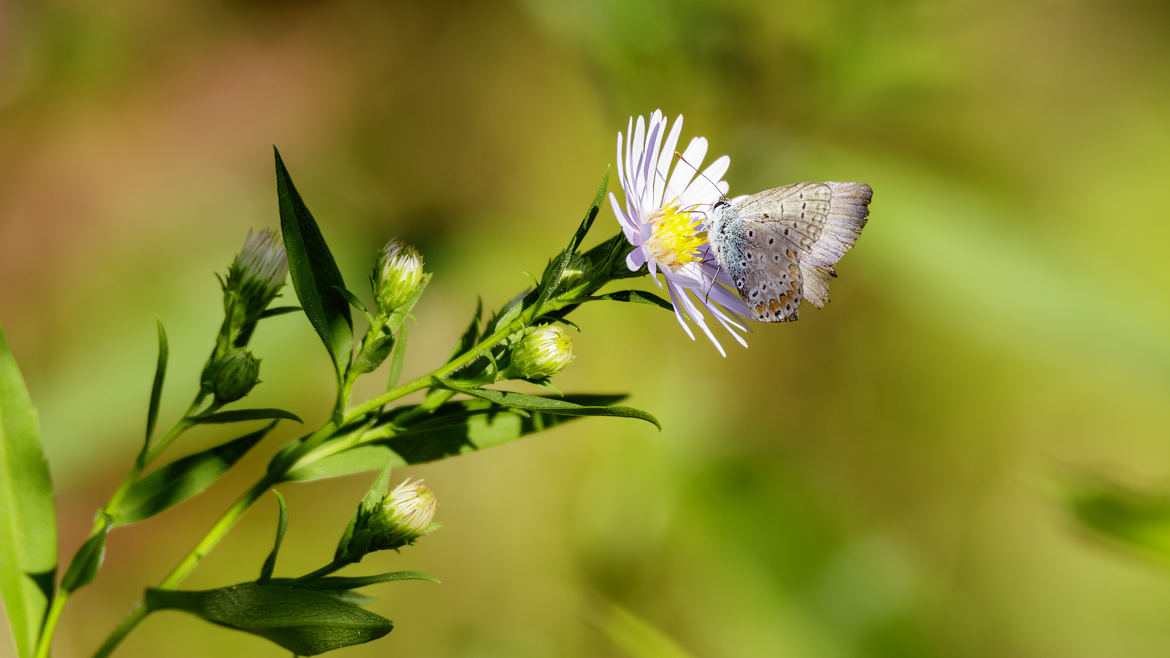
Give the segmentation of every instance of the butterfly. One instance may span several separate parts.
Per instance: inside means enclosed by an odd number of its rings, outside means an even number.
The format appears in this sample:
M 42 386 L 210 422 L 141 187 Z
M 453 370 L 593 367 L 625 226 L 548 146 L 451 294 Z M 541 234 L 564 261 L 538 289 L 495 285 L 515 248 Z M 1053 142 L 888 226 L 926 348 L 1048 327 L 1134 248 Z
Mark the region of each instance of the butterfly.
M 828 279 L 837 277 L 834 266 L 853 245 L 866 223 L 873 191 L 868 184 L 856 182 L 804 182 L 782 186 L 733 200 L 721 199 L 713 205 L 707 221 L 707 237 L 711 253 L 720 268 L 727 272 L 740 296 L 760 322 L 796 321 L 802 298 L 821 309 L 828 300 Z

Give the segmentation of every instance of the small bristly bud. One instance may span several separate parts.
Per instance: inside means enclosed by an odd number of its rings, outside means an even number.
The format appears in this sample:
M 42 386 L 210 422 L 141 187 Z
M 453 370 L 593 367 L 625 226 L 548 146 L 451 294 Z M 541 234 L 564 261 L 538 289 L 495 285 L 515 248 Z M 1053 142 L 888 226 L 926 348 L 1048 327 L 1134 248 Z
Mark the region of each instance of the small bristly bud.
M 230 266 L 223 282 L 225 310 L 228 314 L 233 336 L 258 321 L 263 313 L 278 294 L 286 279 L 289 272 L 285 248 L 277 234 L 267 229 L 254 234 L 250 230 L 243 247 Z
M 566 368 L 574 357 L 571 339 L 566 331 L 558 325 L 544 325 L 527 329 L 512 351 L 510 363 L 505 374 L 509 377 L 532 380 L 542 380 L 560 372 Z
M 396 549 L 412 543 L 432 530 L 432 522 L 437 506 L 437 500 L 433 493 L 419 481 L 412 481 L 408 479 L 403 482 L 383 498 L 377 510 L 369 521 L 369 529 L 371 533 L 370 550 Z
M 224 354 L 213 359 L 206 367 L 203 374 L 203 383 L 206 389 L 213 393 L 217 402 L 223 404 L 229 403 L 240 399 L 247 395 L 258 382 L 260 361 L 244 349 L 231 349 Z
M 380 313 L 387 315 L 405 304 L 418 289 L 423 280 L 423 260 L 419 252 L 412 246 L 397 239 L 393 239 L 384 246 L 380 253 L 371 276 L 371 282 L 375 299 Z

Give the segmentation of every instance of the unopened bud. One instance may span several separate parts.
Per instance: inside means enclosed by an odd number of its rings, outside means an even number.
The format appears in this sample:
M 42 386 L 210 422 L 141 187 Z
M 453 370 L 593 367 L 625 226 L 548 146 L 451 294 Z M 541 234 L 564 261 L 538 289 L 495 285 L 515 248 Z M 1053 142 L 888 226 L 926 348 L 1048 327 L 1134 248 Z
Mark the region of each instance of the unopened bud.
M 229 319 L 234 333 L 255 323 L 277 295 L 289 272 L 285 248 L 276 233 L 267 229 L 255 234 L 249 231 L 243 247 L 230 266 L 223 282 L 225 310 L 232 315 Z
M 571 339 L 568 334 L 561 326 L 551 324 L 527 329 L 524 335 L 515 346 L 511 355 L 511 361 L 506 374 L 511 377 L 533 380 L 545 379 L 564 370 L 574 358 Z
M 423 259 L 415 247 L 394 238 L 384 246 L 380 253 L 371 276 L 373 291 L 380 313 L 387 315 L 405 304 L 417 290 L 423 279 Z
M 369 522 L 369 529 L 371 533 L 370 550 L 396 549 L 412 543 L 432 530 L 432 522 L 437 506 L 437 500 L 433 492 L 423 485 L 422 481 L 412 481 L 408 479 L 404 481 L 382 499 L 380 505 Z
M 211 361 L 204 370 L 203 377 L 204 387 L 213 393 L 217 402 L 224 404 L 238 400 L 246 396 L 258 382 L 259 361 L 244 349 L 232 349 Z

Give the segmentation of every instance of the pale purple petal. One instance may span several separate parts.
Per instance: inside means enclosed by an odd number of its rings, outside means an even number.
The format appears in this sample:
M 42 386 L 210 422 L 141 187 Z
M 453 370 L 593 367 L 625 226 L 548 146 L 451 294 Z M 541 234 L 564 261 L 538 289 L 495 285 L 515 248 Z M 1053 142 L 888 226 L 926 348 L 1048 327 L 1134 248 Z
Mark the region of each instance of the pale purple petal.
M 674 157 L 683 122 L 683 116 L 679 115 L 664 144 L 658 162 L 657 172 L 654 183 L 654 203 L 660 207 L 663 203 L 669 169 Z
M 631 271 L 636 271 L 642 267 L 646 263 L 646 259 L 641 248 L 634 248 L 627 256 L 626 259 L 627 268 Z

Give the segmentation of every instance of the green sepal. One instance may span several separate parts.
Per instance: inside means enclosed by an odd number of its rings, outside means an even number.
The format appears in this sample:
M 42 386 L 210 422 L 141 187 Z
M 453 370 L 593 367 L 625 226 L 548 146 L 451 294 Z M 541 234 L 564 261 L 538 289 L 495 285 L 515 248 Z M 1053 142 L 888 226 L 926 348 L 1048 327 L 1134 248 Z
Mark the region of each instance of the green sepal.
M 276 408 L 259 408 L 252 409 L 233 410 L 193 416 L 189 419 L 197 424 L 220 424 L 254 420 L 286 419 L 300 423 L 304 423 L 295 413 Z
M 282 494 L 274 489 L 273 492 L 277 498 L 279 508 L 278 515 L 278 523 L 273 547 L 263 563 L 257 583 L 263 584 L 271 580 L 280 548 L 288 526 L 288 512 L 286 503 Z
M 39 631 L 49 600 L 53 596 L 57 559 L 57 539 L 51 479 L 40 441 L 36 413 L 16 362 L 0 329 L 0 593 L 19 657 L 24 658 L 33 654 Z
M 375 537 L 370 525 L 371 519 L 378 513 L 382 499 L 387 495 L 392 465 L 386 463 L 365 494 L 339 542 L 335 552 L 334 562 L 344 564 L 359 562 L 370 551 L 370 547 Z
M 298 655 L 307 656 L 368 642 L 384 636 L 394 628 L 390 621 L 327 592 L 281 584 L 242 583 L 218 589 L 198 591 L 147 589 L 145 606 L 151 612 L 169 609 L 187 612 L 212 623 L 263 637 Z
M 156 317 L 158 341 L 158 353 L 155 373 L 152 385 L 149 403 L 145 437 L 145 442 L 148 446 L 155 428 L 159 411 L 162 389 L 165 377 L 169 353 L 167 335 L 163 324 L 160 319 Z
M 102 511 L 102 520 L 98 531 L 87 539 L 77 551 L 62 578 L 61 587 L 64 592 L 71 593 L 89 584 L 94 580 L 104 558 L 106 540 L 109 531 L 112 526 L 112 518 Z
M 586 416 L 605 416 L 635 418 L 648 422 L 661 429 L 659 421 L 652 415 L 645 411 L 630 407 L 618 406 L 586 406 L 573 403 L 567 400 L 540 396 L 533 396 L 515 392 L 478 388 L 467 388 L 446 380 L 437 380 L 442 387 L 486 400 L 502 406 L 540 412 L 555 415 Z
M 222 475 L 267 434 L 275 426 L 277 421 L 273 421 L 263 428 L 234 440 L 176 460 L 152 472 L 133 484 L 116 509 L 108 510 L 112 516 L 114 526 L 122 526 L 149 518 L 203 491 Z
M 349 364 L 353 339 L 352 320 L 348 303 L 344 295 L 338 291 L 347 289 L 341 274 L 316 222 L 297 191 L 278 151 L 274 147 L 281 229 L 293 285 L 304 312 L 321 338 L 333 362 L 339 383 Z

